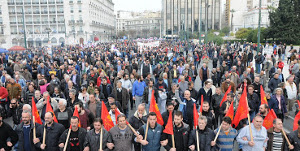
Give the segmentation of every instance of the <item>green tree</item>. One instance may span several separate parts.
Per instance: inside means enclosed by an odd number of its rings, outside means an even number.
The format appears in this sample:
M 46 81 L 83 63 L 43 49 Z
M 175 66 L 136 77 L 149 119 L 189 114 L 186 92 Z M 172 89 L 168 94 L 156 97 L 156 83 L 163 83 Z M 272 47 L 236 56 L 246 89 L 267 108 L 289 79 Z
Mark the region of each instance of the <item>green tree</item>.
M 235 37 L 242 40 L 246 39 L 248 35 L 250 30 L 246 28 L 241 28 L 236 32 Z
M 222 32 L 227 36 L 228 36 L 230 31 L 230 27 L 228 26 L 224 27 L 221 31 Z
M 273 37 L 271 38 L 275 38 L 288 43 L 295 43 L 299 42 L 300 32 L 300 25 L 299 27 L 300 21 L 300 4 L 299 0 L 280 0 L 279 2 L 279 6 L 275 11 L 271 11 L 269 12 L 270 24 L 270 30 L 267 32 L 270 33 Z

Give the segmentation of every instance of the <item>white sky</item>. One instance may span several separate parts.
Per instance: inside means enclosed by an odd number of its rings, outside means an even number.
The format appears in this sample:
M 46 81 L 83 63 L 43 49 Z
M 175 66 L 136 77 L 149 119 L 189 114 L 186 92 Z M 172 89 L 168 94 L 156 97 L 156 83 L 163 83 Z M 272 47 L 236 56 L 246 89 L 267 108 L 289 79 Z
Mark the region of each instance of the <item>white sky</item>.
M 146 10 L 152 10 L 156 11 L 161 10 L 161 1 L 163 0 L 113 0 L 115 7 L 114 5 L 115 12 L 119 10 L 123 10 L 130 11 L 140 12 Z

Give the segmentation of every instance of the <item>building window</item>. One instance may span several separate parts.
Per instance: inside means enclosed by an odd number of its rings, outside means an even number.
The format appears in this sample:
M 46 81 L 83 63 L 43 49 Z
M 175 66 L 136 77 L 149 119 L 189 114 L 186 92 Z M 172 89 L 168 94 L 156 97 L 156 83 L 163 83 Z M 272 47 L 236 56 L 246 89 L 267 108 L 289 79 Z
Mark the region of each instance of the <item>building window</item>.
M 72 6 L 70 6 L 70 12 L 73 13 L 74 11 L 74 7 Z
M 0 19 L 0 24 L 3 24 L 3 21 L 1 16 Z
M 78 7 L 78 11 L 81 12 L 82 12 L 82 8 L 80 4 Z

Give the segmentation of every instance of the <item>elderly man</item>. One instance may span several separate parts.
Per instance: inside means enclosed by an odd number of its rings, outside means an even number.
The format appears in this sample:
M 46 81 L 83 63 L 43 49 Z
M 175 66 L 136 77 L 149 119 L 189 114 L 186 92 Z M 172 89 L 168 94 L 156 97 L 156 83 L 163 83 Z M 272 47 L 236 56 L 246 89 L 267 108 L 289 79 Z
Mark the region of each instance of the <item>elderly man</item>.
M 195 150 L 199 151 L 197 149 L 197 135 L 195 134 L 198 134 L 198 139 L 202 141 L 199 141 L 199 150 L 207 151 L 211 151 L 213 143 L 212 142 L 214 138 L 214 132 L 210 129 L 206 127 L 207 123 L 207 118 L 204 116 L 200 116 L 198 119 L 198 125 L 197 129 L 192 130 L 190 134 L 188 143 L 189 149 L 193 151 Z M 195 132 L 198 131 L 198 133 Z
M 206 67 L 206 63 L 203 63 L 203 64 L 199 71 L 199 76 L 202 82 L 202 88 L 204 84 L 204 83 L 209 77 L 209 72 L 210 72 L 207 66 Z
M 73 113 L 71 109 L 66 107 L 67 105 L 67 101 L 64 99 L 60 99 L 58 103 L 58 109 L 54 111 L 56 118 L 57 116 L 58 123 L 62 124 L 65 128 L 66 129 L 68 129 L 70 125 L 69 124 L 70 118 L 72 117 Z
M 42 119 L 44 119 L 44 116 L 46 112 L 46 106 L 48 97 L 50 98 L 49 103 L 50 101 L 51 106 L 53 109 L 54 112 L 58 107 L 57 101 L 49 96 L 49 91 L 48 93 L 47 91 L 43 93 L 43 98 L 42 98 L 37 102 L 36 106 L 39 111 L 39 113 Z
M 242 129 L 237 137 L 237 142 L 242 145 L 242 150 L 245 151 L 253 151 L 251 150 L 260 151 L 265 151 L 265 150 L 267 146 L 268 137 L 267 136 L 267 132 L 266 128 L 262 126 L 263 122 L 263 118 L 259 115 L 256 115 L 253 120 L 253 124 L 252 122 L 250 125 L 246 126 Z M 251 126 L 252 130 L 252 136 L 255 136 L 252 142 L 249 127 L 249 126 Z
M 289 112 L 292 111 L 292 108 L 297 98 L 297 87 L 295 83 L 294 82 L 294 76 L 292 75 L 288 77 L 287 80 L 286 84 L 285 85 L 286 91 L 288 92 L 287 95 L 288 96 L 287 99 L 287 108 Z

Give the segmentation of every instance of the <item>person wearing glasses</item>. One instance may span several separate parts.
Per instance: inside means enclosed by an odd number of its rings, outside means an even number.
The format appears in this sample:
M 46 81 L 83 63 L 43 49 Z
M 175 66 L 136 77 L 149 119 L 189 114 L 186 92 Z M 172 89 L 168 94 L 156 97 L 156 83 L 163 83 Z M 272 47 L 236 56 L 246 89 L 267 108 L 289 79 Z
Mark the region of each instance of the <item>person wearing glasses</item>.
M 18 99 L 12 99 L 10 102 L 9 108 L 8 111 L 8 117 L 12 117 L 14 126 L 13 125 L 14 130 L 15 128 L 19 123 L 20 125 L 21 117 L 22 117 L 23 105 L 16 100 Z

